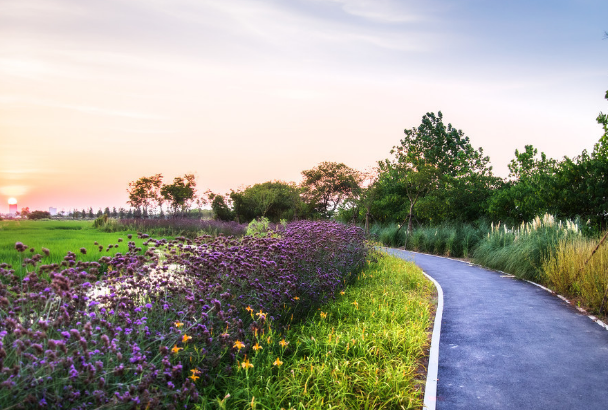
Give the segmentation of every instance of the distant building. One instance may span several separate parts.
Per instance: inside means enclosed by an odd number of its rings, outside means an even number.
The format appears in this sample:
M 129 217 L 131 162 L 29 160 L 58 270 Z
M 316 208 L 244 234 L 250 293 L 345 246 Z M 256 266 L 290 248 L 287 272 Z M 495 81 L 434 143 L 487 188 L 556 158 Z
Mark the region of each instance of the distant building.
M 49 212 L 51 216 L 56 216 L 57 214 L 57 208 L 51 207 L 49 207 Z
M 14 204 L 9 204 L 9 213 L 11 216 L 15 216 L 16 215 L 18 211 L 17 209 L 17 205 L 16 203 Z

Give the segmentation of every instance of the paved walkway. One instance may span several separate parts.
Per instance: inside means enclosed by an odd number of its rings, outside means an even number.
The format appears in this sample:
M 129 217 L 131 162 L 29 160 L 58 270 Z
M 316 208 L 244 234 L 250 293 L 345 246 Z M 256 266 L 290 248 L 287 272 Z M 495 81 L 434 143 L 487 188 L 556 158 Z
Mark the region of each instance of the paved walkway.
M 542 409 L 547 410 L 608 409 L 608 332 L 559 298 L 530 283 L 511 278 L 504 278 L 502 274 L 455 260 L 391 249 L 396 256 L 413 261 L 440 284 L 444 293 L 444 306 L 439 349 L 439 361 L 436 408 L 440 410 Z

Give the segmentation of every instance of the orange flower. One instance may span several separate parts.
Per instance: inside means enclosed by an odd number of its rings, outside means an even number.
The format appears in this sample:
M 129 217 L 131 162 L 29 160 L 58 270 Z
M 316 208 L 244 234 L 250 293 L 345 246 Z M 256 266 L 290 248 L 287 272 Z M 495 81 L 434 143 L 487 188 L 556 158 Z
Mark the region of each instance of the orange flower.
M 189 341 L 189 340 L 193 338 L 192 337 L 185 334 L 184 334 L 182 338 L 182 342 L 185 343 Z
M 282 339 L 279 343 L 282 347 L 286 347 L 289 343 L 290 342 L 286 342 L 285 339 Z
M 354 305 L 355 305 L 356 309 L 358 309 L 358 302 L 355 301 L 351 303 Z
M 190 378 L 194 381 L 196 381 L 199 377 L 200 379 L 200 377 L 194 374 L 188 377 Z
M 345 291 L 341 291 L 340 294 L 343 295 L 345 294 Z
M 273 366 L 274 365 L 278 367 L 279 367 L 284 363 L 278 358 L 273 362 Z
M 249 368 L 253 368 L 254 367 L 253 363 L 252 365 L 246 357 L 245 359 L 242 363 L 241 361 L 241 366 L 245 369 Z
M 327 313 L 323 312 L 320 313 L 321 318 L 325 319 L 327 317 Z
M 198 374 L 202 373 L 201 372 L 200 370 L 196 369 L 191 369 L 191 373 L 192 371 L 193 375 Z
M 256 342 L 256 343 L 252 348 L 256 351 L 258 351 L 260 349 L 264 349 L 259 345 L 260 344 Z
M 177 354 L 179 351 L 180 350 L 184 349 L 180 347 L 177 347 L 177 345 L 174 345 L 174 346 L 171 350 L 172 353 Z
M 244 347 L 246 346 L 240 341 L 238 340 L 234 343 L 233 347 L 238 349 L 239 351 Z
M 184 325 L 182 322 L 177 321 L 173 323 L 175 324 L 174 325 L 178 328 Z
M 301 299 L 297 296 L 296 296 L 292 299 L 297 300 Z

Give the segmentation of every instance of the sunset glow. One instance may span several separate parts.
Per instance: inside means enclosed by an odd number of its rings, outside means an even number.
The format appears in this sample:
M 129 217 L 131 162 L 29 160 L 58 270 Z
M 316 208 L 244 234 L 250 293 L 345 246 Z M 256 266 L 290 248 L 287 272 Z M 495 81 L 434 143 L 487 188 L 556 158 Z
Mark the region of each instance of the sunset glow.
M 13 198 L 9 198 L 8 200 L 8 204 L 11 205 L 17 204 L 17 199 Z
M 608 41 L 603 41 L 608 4 L 605 0 L 550 2 L 411 1 L 391 0 L 305 0 L 293 2 L 233 0 L 229 2 L 176 0 L 169 2 L 92 1 L 75 3 L 68 0 L 5 0 L 0 15 L 0 199 L 19 198 L 19 205 L 33 210 L 126 207 L 128 183 L 140 177 L 162 173 L 166 182 L 186 173 L 195 173 L 199 192 L 209 189 L 218 193 L 269 180 L 301 181 L 301 172 L 323 161 L 338 161 L 363 171 L 389 156 L 389 150 L 403 138 L 403 129 L 417 126 L 425 112 L 442 110 L 446 121 L 463 130 L 475 147 L 483 147 L 498 174 L 504 177 L 515 150 L 531 143 L 550 157 L 574 156 L 591 149 L 602 133 L 595 120 L 600 111 L 608 111 L 603 97 L 607 87 Z

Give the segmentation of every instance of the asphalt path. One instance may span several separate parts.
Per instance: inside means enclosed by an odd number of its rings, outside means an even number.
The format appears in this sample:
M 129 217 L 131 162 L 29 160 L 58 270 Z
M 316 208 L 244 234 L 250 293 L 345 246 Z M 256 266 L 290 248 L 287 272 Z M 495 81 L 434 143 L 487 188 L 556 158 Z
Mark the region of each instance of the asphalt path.
M 483 409 L 602 410 L 608 410 L 608 332 L 565 302 L 539 287 L 525 281 L 507 277 L 501 273 L 485 269 L 456 260 L 392 249 L 390 253 L 413 262 L 442 286 L 444 297 L 444 308 L 441 326 L 436 404 L 438 410 Z

